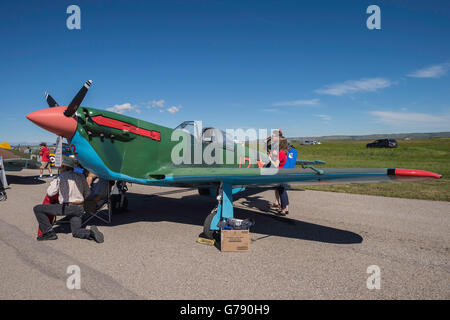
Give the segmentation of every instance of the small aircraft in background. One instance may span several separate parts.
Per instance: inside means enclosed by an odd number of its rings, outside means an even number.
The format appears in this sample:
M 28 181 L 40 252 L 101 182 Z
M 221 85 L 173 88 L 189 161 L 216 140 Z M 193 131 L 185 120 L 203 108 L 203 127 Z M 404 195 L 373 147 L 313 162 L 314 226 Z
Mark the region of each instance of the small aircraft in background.
M 13 153 L 11 152 L 11 148 L 10 144 L 6 142 L 2 142 L 0 145 L 0 201 L 5 201 L 7 198 L 6 191 L 9 187 L 8 182 L 6 176 L 6 171 L 20 171 L 25 168 L 35 169 L 40 167 L 40 163 L 33 159 L 19 158 Z
M 113 112 L 80 106 L 92 82 L 88 80 L 75 96 L 68 106 L 59 106 L 50 95 L 46 95 L 50 108 L 37 111 L 27 115 L 28 119 L 39 126 L 68 140 L 72 151 L 83 167 L 100 177 L 109 180 L 116 180 L 145 185 L 176 187 L 194 187 L 204 194 L 217 195 L 218 205 L 206 218 L 204 224 L 204 234 L 211 239 L 219 229 L 217 225 L 220 220 L 233 217 L 233 194 L 243 190 L 246 186 L 265 187 L 288 183 L 293 183 L 306 185 L 320 183 L 354 183 L 388 181 L 417 177 L 435 179 L 440 179 L 440 174 L 419 170 L 389 168 L 371 169 L 317 169 L 311 166 L 325 163 L 318 160 L 311 161 L 301 160 L 297 162 L 302 168 L 282 169 L 270 174 L 266 174 L 260 163 L 239 159 L 236 150 L 237 143 L 229 141 L 222 147 L 224 160 L 227 156 L 235 159 L 232 164 L 227 163 L 211 165 L 205 164 L 174 164 L 171 157 L 172 152 L 179 142 L 172 139 L 175 130 L 180 130 L 179 136 L 190 138 L 193 144 L 196 138 L 185 130 L 173 129 Z M 210 141 L 201 141 L 202 151 L 209 146 Z M 264 151 L 258 154 L 260 160 L 269 158 Z
M 25 168 L 36 169 L 40 167 L 40 163 L 33 159 L 20 158 L 14 155 L 11 151 L 11 146 L 6 142 L 2 142 L 0 145 L 0 155 L 3 159 L 4 171 L 20 171 Z

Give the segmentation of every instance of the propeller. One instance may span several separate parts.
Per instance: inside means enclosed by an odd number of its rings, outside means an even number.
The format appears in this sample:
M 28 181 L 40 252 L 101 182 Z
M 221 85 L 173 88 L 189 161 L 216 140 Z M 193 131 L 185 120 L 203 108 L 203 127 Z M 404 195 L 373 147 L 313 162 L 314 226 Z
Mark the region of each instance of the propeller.
M 45 94 L 46 100 L 50 108 L 54 107 L 59 106 L 59 105 L 47 91 Z
M 92 83 L 92 80 L 88 80 L 84 85 L 79 91 L 70 103 L 67 108 L 64 112 L 65 117 L 72 117 L 75 113 L 83 100 L 89 88 Z
M 91 80 L 88 80 L 78 92 L 64 111 L 64 116 L 71 118 L 75 113 L 79 107 L 85 96 L 92 82 Z M 62 141 L 63 137 L 59 131 L 58 137 L 56 141 L 55 158 L 55 166 L 60 168 L 62 160 Z M 50 108 L 59 107 L 59 105 L 51 95 L 47 91 L 45 94 L 46 100 Z M 69 132 L 67 136 L 72 136 Z

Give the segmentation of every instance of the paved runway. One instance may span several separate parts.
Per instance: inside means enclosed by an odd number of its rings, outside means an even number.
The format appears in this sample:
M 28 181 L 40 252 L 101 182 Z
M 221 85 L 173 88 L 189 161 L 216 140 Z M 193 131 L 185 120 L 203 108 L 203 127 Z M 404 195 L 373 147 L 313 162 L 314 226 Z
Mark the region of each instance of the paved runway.
M 238 218 L 251 217 L 257 222 L 251 234 L 251 250 L 247 253 L 222 253 L 217 248 L 196 243 L 206 216 L 215 205 L 215 200 L 197 195 L 197 190 L 151 187 L 133 185 L 129 187 L 129 212 L 114 216 L 111 225 L 93 221 L 106 236 L 103 244 L 72 238 L 69 228 L 58 228 L 58 241 L 36 242 L 37 223 L 32 212 L 33 205 L 41 203 L 50 179 L 46 178 L 43 182 L 28 177 L 38 174 L 38 170 L 24 170 L 8 176 L 12 189 L 8 190 L 8 200 L 0 203 L 0 299 L 450 299 L 449 245 L 450 241 L 450 202 L 400 199 L 311 191 L 290 191 L 290 219 L 276 218 L 261 211 L 273 197 L 273 190 L 257 194 L 250 191 L 235 202 L 235 213 Z M 81 273 L 81 290 L 66 288 L 67 269 L 71 265 L 79 265 Z M 368 290 L 366 282 L 370 275 L 366 268 L 374 264 L 380 268 L 380 289 Z

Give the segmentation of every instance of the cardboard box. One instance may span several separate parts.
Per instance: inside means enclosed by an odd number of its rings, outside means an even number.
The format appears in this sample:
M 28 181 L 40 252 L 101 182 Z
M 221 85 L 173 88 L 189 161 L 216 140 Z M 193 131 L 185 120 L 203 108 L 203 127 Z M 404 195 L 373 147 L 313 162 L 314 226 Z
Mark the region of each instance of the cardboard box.
M 249 230 L 225 230 L 221 229 L 221 251 L 228 252 L 245 252 L 249 251 L 250 245 L 250 235 Z

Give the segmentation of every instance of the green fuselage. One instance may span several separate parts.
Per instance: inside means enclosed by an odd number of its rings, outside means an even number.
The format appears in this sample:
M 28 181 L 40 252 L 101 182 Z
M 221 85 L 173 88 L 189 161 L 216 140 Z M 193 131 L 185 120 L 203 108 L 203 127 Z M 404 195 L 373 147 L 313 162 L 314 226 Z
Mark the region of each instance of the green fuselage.
M 188 169 L 208 167 L 212 169 L 225 168 L 259 168 L 255 160 L 251 161 L 245 156 L 250 154 L 250 148 L 235 143 L 232 148 L 221 145 L 222 159 L 219 163 L 208 164 L 201 158 L 201 162 L 194 156 L 196 148 L 200 146 L 202 154 L 209 144 L 196 141 L 194 137 L 185 131 L 177 130 L 179 139 L 172 140 L 174 129 L 165 127 L 149 122 L 107 111 L 84 107 L 80 107 L 77 112 L 77 131 L 91 146 L 104 163 L 111 171 L 139 179 L 151 179 L 161 175 L 170 174 L 174 168 L 183 168 Z M 184 163 L 176 164 L 172 161 L 172 152 L 183 139 L 190 142 L 191 154 Z M 258 154 L 258 159 L 267 158 L 262 154 Z M 177 154 L 183 157 L 184 150 Z M 193 144 L 197 143 L 197 147 Z

